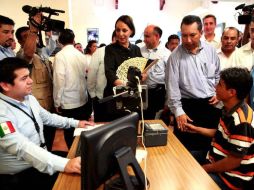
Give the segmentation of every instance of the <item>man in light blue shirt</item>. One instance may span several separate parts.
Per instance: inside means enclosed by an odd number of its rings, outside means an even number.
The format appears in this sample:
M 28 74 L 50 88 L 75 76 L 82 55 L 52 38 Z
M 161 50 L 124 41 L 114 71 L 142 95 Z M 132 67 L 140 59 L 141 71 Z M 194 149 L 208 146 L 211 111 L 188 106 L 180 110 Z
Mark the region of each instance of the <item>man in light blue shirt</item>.
M 5 58 L 0 63 L 0 177 L 1 189 L 15 190 L 18 189 L 36 189 L 43 190 L 52 189 L 51 185 L 53 178 L 49 175 L 52 175 L 58 171 L 69 173 L 80 173 L 80 157 L 69 159 L 57 156 L 47 151 L 45 147 L 45 141 L 43 133 L 44 125 L 48 125 L 59 128 L 70 128 L 83 127 L 92 123 L 85 121 L 81 121 L 53 114 L 42 108 L 34 96 L 31 95 L 33 81 L 29 75 L 29 66 L 25 60 L 18 58 Z
M 15 24 L 13 20 L 7 17 L 0 15 L 0 60 L 1 60 L 7 57 L 15 57 L 15 54 L 11 48 L 11 44 L 14 39 L 13 38 L 14 28 L 14 24 Z
M 175 116 L 176 120 L 174 132 L 189 151 L 202 151 L 205 153 L 209 148 L 211 140 L 208 138 L 201 135 L 190 133 L 186 130 L 185 123 L 195 123 L 199 126 L 208 126 L 208 128 L 217 128 L 221 111 L 213 106 L 218 102 L 215 95 L 215 87 L 219 81 L 220 63 L 215 48 L 204 42 L 200 41 L 202 34 L 202 24 L 200 18 L 194 15 L 190 15 L 183 18 L 181 25 L 182 40 L 182 44 L 176 48 L 169 58 L 166 70 L 166 80 L 168 99 L 168 106 Z

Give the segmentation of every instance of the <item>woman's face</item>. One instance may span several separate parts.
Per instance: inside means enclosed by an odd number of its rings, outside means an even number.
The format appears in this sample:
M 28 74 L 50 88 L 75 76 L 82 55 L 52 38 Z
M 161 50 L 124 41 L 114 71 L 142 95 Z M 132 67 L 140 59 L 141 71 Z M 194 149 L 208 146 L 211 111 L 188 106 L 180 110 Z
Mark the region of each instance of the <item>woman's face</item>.
M 97 47 L 97 43 L 93 43 L 91 47 L 90 46 L 91 55 L 96 51 Z
M 116 24 L 116 30 L 115 28 L 116 33 L 116 37 L 119 43 L 124 46 L 124 45 L 126 46 L 127 45 L 128 47 L 129 42 L 129 38 L 132 33 L 132 31 L 124 22 L 120 21 L 119 20 Z

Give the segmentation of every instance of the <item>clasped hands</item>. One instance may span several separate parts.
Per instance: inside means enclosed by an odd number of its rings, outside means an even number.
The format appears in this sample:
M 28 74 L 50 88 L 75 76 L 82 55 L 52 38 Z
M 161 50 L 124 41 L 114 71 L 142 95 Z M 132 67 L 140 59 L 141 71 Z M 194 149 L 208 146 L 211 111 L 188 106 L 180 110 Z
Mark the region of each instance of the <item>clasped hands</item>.
M 176 116 L 177 125 L 178 129 L 183 132 L 196 133 L 197 131 L 197 126 L 196 126 L 192 124 L 190 124 L 194 121 L 190 118 L 185 114 L 184 114 L 182 115 L 181 115 L 177 117 Z
M 177 117 L 176 116 L 177 127 L 179 130 L 183 132 L 187 132 L 187 131 L 188 127 L 187 129 L 186 124 L 188 124 L 188 122 L 192 122 L 194 121 L 185 114 L 184 114 L 182 115 L 181 115 Z
M 184 115 L 181 115 L 177 117 L 176 116 L 177 125 L 178 129 L 183 132 L 185 132 L 196 133 L 198 129 L 198 127 L 192 124 L 190 124 L 194 121 L 186 114 L 182 114 Z M 219 101 L 216 96 L 213 96 L 211 99 L 210 97 L 209 104 L 214 105 L 216 105 Z

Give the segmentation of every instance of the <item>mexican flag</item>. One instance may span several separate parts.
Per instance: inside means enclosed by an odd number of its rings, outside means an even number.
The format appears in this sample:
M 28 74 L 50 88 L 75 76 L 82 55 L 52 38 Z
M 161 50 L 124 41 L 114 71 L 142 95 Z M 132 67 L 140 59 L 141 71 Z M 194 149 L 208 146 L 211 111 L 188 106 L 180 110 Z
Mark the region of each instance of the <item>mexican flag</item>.
M 7 121 L 3 123 L 0 123 L 0 138 L 1 138 L 8 134 L 15 132 L 15 130 L 11 122 L 9 121 Z

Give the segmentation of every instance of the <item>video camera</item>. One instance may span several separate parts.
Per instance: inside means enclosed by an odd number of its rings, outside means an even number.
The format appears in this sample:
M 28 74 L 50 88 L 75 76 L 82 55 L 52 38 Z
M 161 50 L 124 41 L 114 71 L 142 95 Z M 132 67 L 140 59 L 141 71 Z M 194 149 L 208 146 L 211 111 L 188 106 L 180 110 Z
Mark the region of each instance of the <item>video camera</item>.
M 242 11 L 242 13 L 239 13 L 238 19 L 238 23 L 241 24 L 249 24 L 251 22 L 252 16 L 253 14 L 254 16 L 254 10 L 253 12 L 254 4 L 250 5 L 241 4 L 239 5 L 236 7 L 235 6 L 235 10 L 237 10 L 241 9 Z
M 33 25 L 34 26 L 40 30 L 47 31 L 58 31 L 58 32 L 63 30 L 66 22 L 62 21 L 49 18 L 53 15 L 59 16 L 59 13 L 65 13 L 65 11 L 61 10 L 52 9 L 49 7 L 41 7 L 43 6 L 37 7 L 32 7 L 28 5 L 26 5 L 22 7 L 22 9 L 25 13 L 29 14 L 29 20 Z M 32 17 L 36 15 L 37 13 L 41 13 L 40 12 L 44 13 L 48 13 L 48 16 L 44 16 L 43 15 L 41 24 L 37 23 Z
M 117 86 L 113 87 L 113 89 L 114 95 L 109 96 L 99 100 L 99 103 L 102 103 L 115 99 L 116 103 L 116 106 L 117 110 L 129 111 L 133 112 L 136 111 L 140 111 L 141 107 L 140 96 L 140 92 L 141 90 L 141 94 L 143 106 L 144 111 L 148 106 L 148 90 L 147 85 L 139 85 L 139 80 L 143 79 L 142 78 L 140 69 L 136 67 L 130 66 L 127 73 L 127 78 L 128 82 L 127 82 L 126 86 Z
M 142 92 L 141 93 L 143 104 L 143 110 L 147 109 L 148 105 L 148 92 L 147 85 L 142 85 L 139 87 L 139 80 L 141 80 L 142 79 L 141 72 L 137 67 L 131 66 L 128 69 L 127 75 L 127 79 L 128 81 L 126 86 L 116 86 L 114 92 L 115 95 L 120 94 L 122 94 L 116 98 L 116 106 L 118 110 L 128 110 L 133 112 L 134 111 L 139 111 L 141 108 L 140 101 L 140 97 L 139 90 L 140 87 Z

